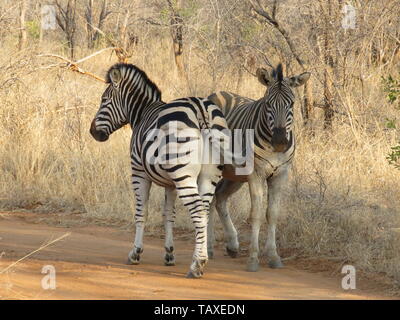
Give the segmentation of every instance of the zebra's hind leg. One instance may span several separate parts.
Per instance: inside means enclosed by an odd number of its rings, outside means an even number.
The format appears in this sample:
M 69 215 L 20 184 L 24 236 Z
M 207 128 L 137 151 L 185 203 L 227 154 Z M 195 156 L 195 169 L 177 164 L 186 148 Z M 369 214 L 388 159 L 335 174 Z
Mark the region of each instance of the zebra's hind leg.
M 175 189 L 169 188 L 165 188 L 165 202 L 163 214 L 164 224 L 166 234 L 165 237 L 165 248 L 166 252 L 164 258 L 164 265 L 171 266 L 175 265 L 175 259 L 173 251 L 174 251 L 173 234 L 173 228 L 175 220 L 175 201 L 177 193 Z
M 192 177 L 186 176 L 186 178 L 176 182 L 176 189 L 179 197 L 188 209 L 195 228 L 195 248 L 191 265 L 187 277 L 190 278 L 200 278 L 203 274 L 205 266 L 208 260 L 207 251 L 207 212 L 204 207 L 203 200 L 199 193 L 199 190 L 197 184 L 197 177 Z
M 237 257 L 239 250 L 239 246 L 238 235 L 227 209 L 227 201 L 230 196 L 240 189 L 243 183 L 239 182 L 235 182 L 224 179 L 217 185 L 215 192 L 214 202 L 222 224 L 224 230 L 226 245 L 226 249 L 229 256 L 233 258 Z M 210 234 L 209 239 L 210 242 L 209 247 L 213 248 L 212 247 L 213 236 Z M 214 231 L 212 226 L 209 227 L 210 233 Z M 213 209 L 215 208 L 211 208 L 210 215 L 214 214 Z
M 213 260 L 214 256 L 214 246 L 215 238 L 214 234 L 215 212 L 216 208 L 215 207 L 215 198 L 214 198 L 211 203 L 210 210 L 208 215 L 207 234 L 207 246 L 208 258 Z
M 134 245 L 132 249 L 128 255 L 128 264 L 136 265 L 140 263 L 140 256 L 143 251 L 143 243 L 144 227 L 147 216 L 148 208 L 149 190 L 150 192 L 151 182 L 137 175 L 133 174 L 133 180 L 132 182 L 136 200 L 135 221 L 136 231 L 135 236 Z
M 222 170 L 221 166 L 210 165 L 204 164 L 202 170 L 201 174 L 198 181 L 199 186 L 200 194 L 203 200 L 204 207 L 208 214 L 207 225 L 207 246 L 208 258 L 212 259 L 214 255 L 213 247 L 214 239 L 214 217 L 215 205 L 214 196 L 216 187 L 221 178 Z

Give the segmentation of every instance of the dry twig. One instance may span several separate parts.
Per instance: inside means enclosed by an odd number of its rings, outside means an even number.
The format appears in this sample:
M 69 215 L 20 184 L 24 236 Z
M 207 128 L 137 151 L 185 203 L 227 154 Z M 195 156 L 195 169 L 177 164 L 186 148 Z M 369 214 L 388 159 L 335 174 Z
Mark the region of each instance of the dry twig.
M 45 69 L 56 67 L 66 68 L 79 73 L 82 74 L 89 76 L 97 80 L 101 81 L 105 83 L 105 79 L 98 76 L 81 68 L 78 64 L 96 56 L 101 53 L 107 50 L 113 50 L 117 51 L 118 48 L 113 47 L 109 47 L 98 51 L 90 55 L 78 60 L 74 62 L 69 59 L 59 55 L 55 54 L 41 54 L 37 56 L 42 57 L 51 57 L 59 59 L 64 61 L 67 63 L 61 63 L 50 65 L 46 67 L 42 67 Z
M 68 232 L 70 233 L 65 233 L 65 234 L 50 242 L 46 244 L 41 246 L 37 249 L 33 251 L 16 261 L 11 264 L 0 272 L 1 275 L 10 269 L 18 263 L 30 256 L 39 251 L 53 244 L 54 243 L 59 241 L 69 236 L 72 233 Z

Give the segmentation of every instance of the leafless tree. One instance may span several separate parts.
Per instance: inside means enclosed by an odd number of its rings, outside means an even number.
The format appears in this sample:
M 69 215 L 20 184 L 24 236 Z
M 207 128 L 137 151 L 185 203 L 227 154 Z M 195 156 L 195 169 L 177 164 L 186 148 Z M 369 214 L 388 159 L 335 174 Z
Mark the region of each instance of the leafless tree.
M 94 15 L 94 11 L 93 0 L 88 0 L 86 7 L 85 16 L 86 23 L 87 39 L 87 45 L 90 49 L 94 48 L 95 44 L 98 39 L 100 35 L 99 30 L 102 30 L 104 25 L 107 18 L 111 13 L 111 11 L 108 11 L 107 0 L 103 0 L 101 4 L 101 12 L 100 10 L 97 26 L 95 26 Z
M 183 34 L 184 22 L 182 18 L 179 13 L 179 9 L 181 4 L 180 1 L 175 1 L 167 0 L 168 7 L 170 11 L 170 30 L 173 43 L 174 56 L 179 75 L 184 78 L 186 75 L 183 58 Z
M 65 8 L 59 2 L 59 0 L 55 0 L 55 4 L 57 8 L 57 12 L 56 19 L 59 26 L 64 33 L 66 38 L 68 47 L 70 51 L 70 57 L 73 61 L 75 52 L 75 36 L 77 29 L 76 17 L 77 15 L 76 4 L 76 0 L 68 0 Z
M 249 0 L 251 7 L 255 14 L 255 19 L 261 19 L 277 30 L 284 40 L 291 52 L 295 59 L 304 71 L 309 69 L 309 64 L 308 57 L 298 49 L 298 47 L 295 43 L 293 37 L 278 19 L 277 16 L 278 5 L 278 1 L 274 0 L 270 8 L 268 8 L 259 1 L 261 0 Z M 304 96 L 302 108 L 303 121 L 306 125 L 310 118 L 314 102 L 312 91 L 312 78 L 304 85 Z

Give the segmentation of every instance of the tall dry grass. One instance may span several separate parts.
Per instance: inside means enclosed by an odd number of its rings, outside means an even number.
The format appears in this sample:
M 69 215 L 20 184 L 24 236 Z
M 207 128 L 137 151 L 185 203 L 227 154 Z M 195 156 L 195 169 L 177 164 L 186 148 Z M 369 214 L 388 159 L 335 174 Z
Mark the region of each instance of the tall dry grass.
M 91 217 L 116 218 L 131 224 L 133 219 L 134 201 L 130 185 L 129 145 L 130 129 L 120 129 L 105 144 L 94 141 L 89 134 L 89 124 L 97 109 L 105 85 L 85 76 L 58 69 L 39 69 L 51 63 L 36 56 L 38 52 L 62 52 L 58 47 L 32 48 L 17 54 L 11 45 L 0 49 L 0 178 L 0 207 L 4 210 L 19 208 L 52 212 L 56 211 L 79 212 Z M 279 222 L 278 240 L 280 248 L 291 248 L 300 255 L 329 257 L 351 263 L 365 270 L 387 273 L 395 282 L 400 280 L 399 234 L 395 230 L 400 227 L 400 172 L 388 164 L 385 156 L 399 138 L 394 131 L 385 128 L 385 118 L 400 118 L 386 101 L 380 82 L 381 70 L 371 68 L 361 106 L 359 87 L 341 93 L 347 104 L 346 116 L 337 116 L 332 133 L 326 132 L 319 126 L 315 126 L 314 135 L 310 135 L 297 123 L 298 146 Z M 132 62 L 143 68 L 160 87 L 165 101 L 189 94 L 176 75 L 171 48 L 166 40 L 140 47 Z M 246 220 L 251 206 L 246 185 L 230 201 L 231 214 L 241 233 L 241 239 L 246 240 Z M 211 80 L 205 71 L 206 67 L 190 55 L 191 70 L 189 75 L 192 82 L 193 94 L 205 96 L 209 94 Z M 161 225 L 162 190 L 155 186 L 152 191 L 148 224 L 149 229 Z M 239 94 L 257 98 L 264 94 L 263 88 L 252 76 L 248 75 L 243 78 Z M 102 76 L 116 59 L 106 54 L 97 57 L 82 66 Z M 176 224 L 178 228 L 192 229 L 187 212 L 179 205 Z M 236 79 L 228 73 L 219 84 L 218 89 L 235 91 Z M 222 238 L 221 227 L 217 225 L 217 237 Z M 321 122 L 316 109 L 315 122 Z M 78 55 L 84 56 L 85 52 L 78 51 Z M 300 118 L 297 104 L 296 117 Z

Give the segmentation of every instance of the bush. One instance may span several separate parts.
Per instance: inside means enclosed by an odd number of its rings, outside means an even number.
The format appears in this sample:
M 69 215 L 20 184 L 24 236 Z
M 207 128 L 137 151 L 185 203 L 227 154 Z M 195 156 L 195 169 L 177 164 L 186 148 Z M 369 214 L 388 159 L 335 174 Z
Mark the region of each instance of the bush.
M 26 21 L 26 28 L 30 37 L 33 39 L 39 39 L 40 35 L 40 31 L 41 25 L 40 27 L 40 22 L 36 20 Z
M 384 86 L 384 91 L 387 95 L 387 97 L 390 103 L 394 104 L 396 101 L 398 105 L 396 107 L 400 109 L 400 79 L 395 79 L 390 75 L 386 78 L 382 77 Z M 396 168 L 400 169 L 400 143 L 398 145 L 391 147 L 391 151 L 386 157 L 391 165 L 395 166 Z M 387 123 L 387 127 L 391 129 L 396 129 L 395 122 L 392 120 Z

